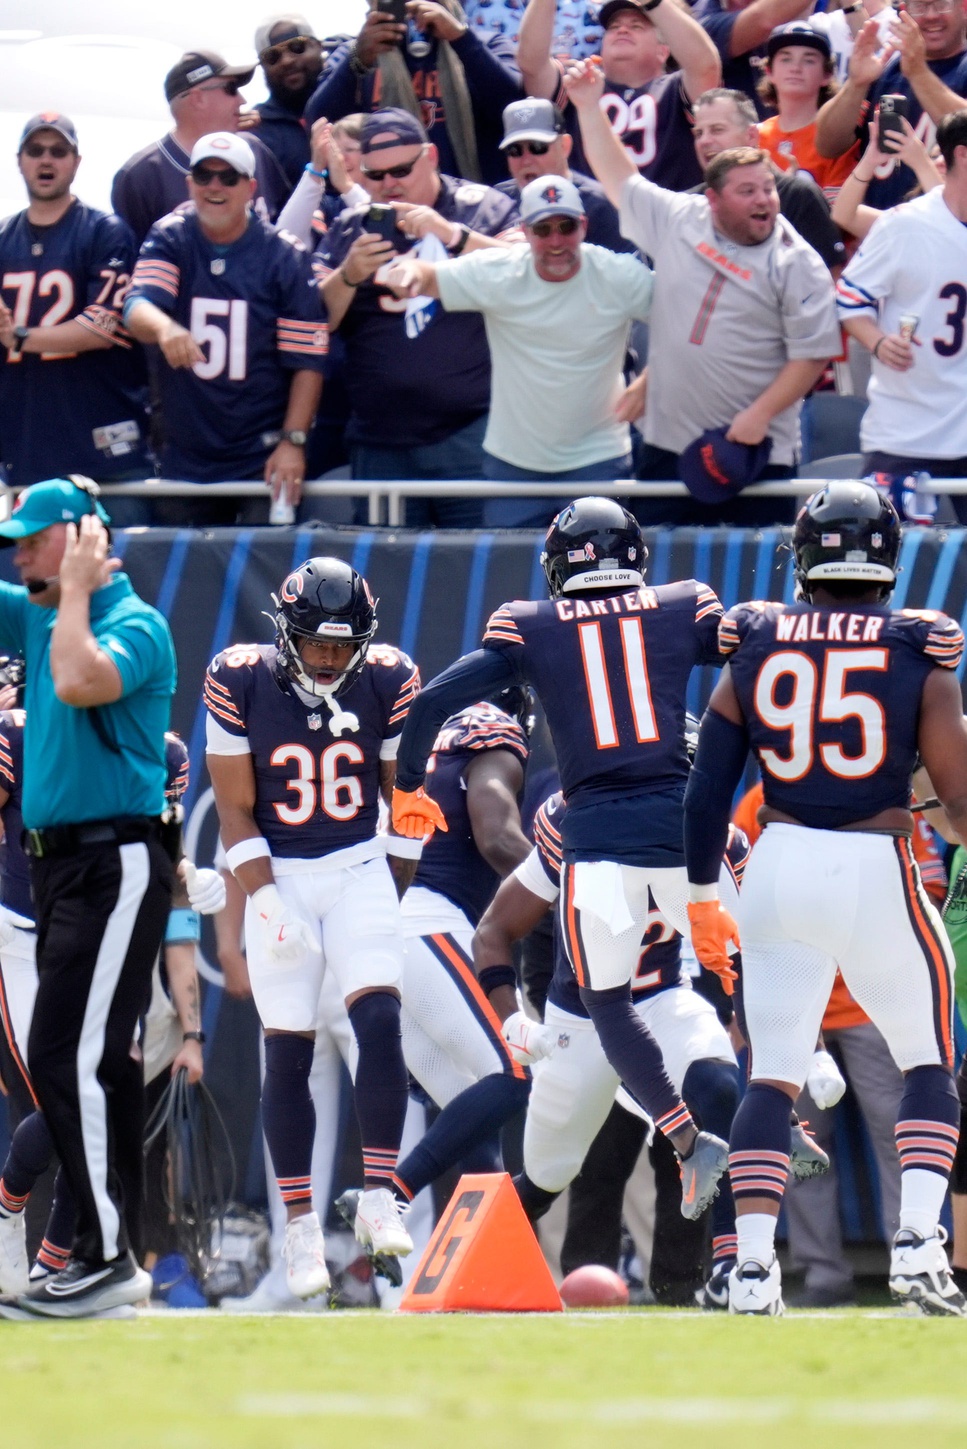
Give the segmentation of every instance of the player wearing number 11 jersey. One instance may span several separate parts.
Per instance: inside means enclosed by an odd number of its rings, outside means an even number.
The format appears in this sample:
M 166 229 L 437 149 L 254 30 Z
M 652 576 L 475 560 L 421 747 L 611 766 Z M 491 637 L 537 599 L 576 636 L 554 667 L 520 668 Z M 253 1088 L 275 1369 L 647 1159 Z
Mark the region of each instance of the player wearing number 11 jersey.
M 550 601 L 506 603 L 490 617 L 480 651 L 465 657 L 436 679 L 418 701 L 403 733 L 393 822 L 404 835 L 442 824 L 442 818 L 421 790 L 427 759 L 442 721 L 461 707 L 513 683 L 533 685 L 541 700 L 552 736 L 568 810 L 563 835 L 561 909 L 565 940 L 583 1000 L 613 1067 L 683 1154 L 691 1152 L 695 1125 L 666 1073 L 655 1041 L 633 1009 L 630 985 L 652 903 L 649 894 L 678 929 L 687 929 L 682 840 L 682 803 L 688 768 L 684 737 L 686 685 L 695 664 L 718 663 L 717 626 L 723 610 L 713 590 L 693 580 L 653 588 L 644 586 L 645 545 L 637 522 L 616 501 L 583 497 L 560 512 L 548 531 L 542 562 L 552 595 Z M 724 1163 L 724 1144 L 703 1134 L 694 1167 L 711 1195 Z
M 965 643 L 960 627 L 941 613 L 888 609 L 901 535 L 894 507 L 867 483 L 832 483 L 808 500 L 796 523 L 793 542 L 801 604 L 741 604 L 724 616 L 719 637 L 730 664 L 710 699 L 686 796 L 685 839 L 697 956 L 708 967 L 721 966 L 724 942 L 738 939 L 735 923 L 718 903 L 717 881 L 733 795 L 751 747 L 759 761 L 764 787 L 763 829 L 746 869 L 737 914 L 742 939 L 744 1000 L 753 1077 L 732 1129 L 730 1171 L 737 1212 L 738 1260 L 729 1282 L 732 1312 L 774 1314 L 782 1311 L 780 1275 L 772 1241 L 789 1165 L 789 1108 L 803 1086 L 838 965 L 852 994 L 882 1033 L 906 1081 L 895 1133 L 901 1165 L 900 1229 L 894 1241 L 889 1283 L 894 1294 L 935 1313 L 967 1315 L 967 1303 L 950 1277 L 938 1219 L 958 1138 L 959 1106 L 952 1078 L 952 959 L 940 919 L 924 891 L 911 849 L 910 779 L 918 751 L 959 835 L 967 831 L 967 741 L 957 674 Z
M 375 607 L 366 581 L 340 559 L 312 558 L 285 578 L 276 601 L 276 644 L 235 646 L 215 657 L 206 678 L 207 756 L 228 864 L 246 893 L 245 936 L 252 991 L 265 1032 L 265 1071 L 262 1099 L 263 1128 L 288 1217 L 284 1247 L 289 1291 L 306 1299 L 329 1286 L 320 1223 L 311 1206 L 310 1173 L 316 1119 L 308 1084 L 324 972 L 335 975 L 358 1045 L 355 1096 L 363 1149 L 365 1184 L 356 1221 L 356 1236 L 379 1252 L 406 1253 L 413 1247 L 391 1194 L 407 1099 L 407 1076 L 401 1048 L 400 989 L 404 952 L 402 923 L 384 835 L 377 837 L 379 797 L 391 790 L 401 727 L 420 683 L 413 661 L 393 647 L 369 645 L 376 628 Z M 413 875 L 415 850 L 397 841 L 393 873 Z

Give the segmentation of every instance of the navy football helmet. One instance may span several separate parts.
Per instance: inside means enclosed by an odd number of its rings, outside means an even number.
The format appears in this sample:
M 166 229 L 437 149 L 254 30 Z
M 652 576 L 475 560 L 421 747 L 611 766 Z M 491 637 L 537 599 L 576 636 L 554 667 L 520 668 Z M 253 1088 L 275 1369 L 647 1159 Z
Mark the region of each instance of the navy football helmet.
M 162 819 L 165 824 L 181 825 L 184 814 L 182 799 L 188 788 L 189 782 L 189 756 L 187 748 L 181 737 L 175 731 L 167 731 L 164 736 L 165 742 L 166 774 L 165 792 L 166 806 Z
M 796 581 L 800 595 L 809 602 L 816 584 L 846 582 L 878 587 L 881 600 L 889 597 L 895 583 L 901 538 L 900 520 L 894 507 L 887 496 L 865 481 L 843 481 L 830 482 L 807 500 L 795 522 L 792 539 Z
M 648 555 L 640 527 L 632 514 L 616 500 L 597 497 L 584 497 L 576 500 L 558 513 L 548 530 L 540 560 L 553 598 L 581 591 L 640 587 L 644 578 L 644 565 Z
M 337 558 L 317 557 L 308 560 L 287 576 L 282 585 L 278 596 L 274 595 L 278 662 L 284 673 L 301 688 L 313 695 L 337 697 L 352 685 L 364 665 L 369 644 L 377 628 L 375 604 L 365 579 L 347 564 Z M 306 668 L 300 653 L 300 640 L 354 645 L 355 649 L 346 668 L 323 678 Z
M 515 684 L 505 688 L 492 696 L 489 702 L 517 721 L 529 740 L 536 723 L 534 695 L 527 685 Z

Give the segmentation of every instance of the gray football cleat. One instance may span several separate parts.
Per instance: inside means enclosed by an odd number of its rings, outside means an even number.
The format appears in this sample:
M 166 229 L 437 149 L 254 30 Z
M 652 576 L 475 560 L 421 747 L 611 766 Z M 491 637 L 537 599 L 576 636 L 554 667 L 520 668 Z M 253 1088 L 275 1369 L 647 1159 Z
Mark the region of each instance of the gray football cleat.
M 798 1122 L 791 1126 L 789 1171 L 792 1179 L 799 1182 L 823 1175 L 829 1170 L 830 1161 L 828 1156 L 815 1139 L 806 1129 L 809 1124 Z
M 682 1181 L 681 1213 L 688 1220 L 697 1220 L 718 1194 L 718 1182 L 728 1168 L 729 1147 L 727 1143 L 710 1133 L 699 1131 L 687 1158 L 679 1158 Z

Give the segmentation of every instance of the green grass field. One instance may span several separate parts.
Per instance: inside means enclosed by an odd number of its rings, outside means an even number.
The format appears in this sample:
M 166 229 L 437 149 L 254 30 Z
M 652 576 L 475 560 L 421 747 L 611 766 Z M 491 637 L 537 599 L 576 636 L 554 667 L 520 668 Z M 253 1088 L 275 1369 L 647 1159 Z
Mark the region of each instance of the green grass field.
M 158 1313 L 130 1323 L 0 1324 L 0 1411 L 6 1439 L 25 1447 L 119 1449 L 310 1449 L 314 1446 L 481 1449 L 553 1445 L 557 1449 L 652 1449 L 688 1445 L 829 1449 L 835 1446 L 918 1449 L 963 1442 L 967 1423 L 967 1322 L 848 1310 L 765 1321 L 651 1310 L 540 1316 L 405 1316 L 364 1312 L 248 1319 Z

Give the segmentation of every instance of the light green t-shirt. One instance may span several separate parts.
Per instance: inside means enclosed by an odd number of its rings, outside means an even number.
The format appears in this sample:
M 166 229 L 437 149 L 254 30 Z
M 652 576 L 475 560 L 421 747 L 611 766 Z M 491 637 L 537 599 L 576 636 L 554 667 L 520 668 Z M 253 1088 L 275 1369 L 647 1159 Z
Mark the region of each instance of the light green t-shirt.
M 950 884 L 942 912 L 943 920 L 955 959 L 955 996 L 962 1021 L 967 1025 L 967 849 L 958 845 L 951 861 L 949 876 Z
M 648 320 L 654 275 L 638 258 L 584 243 L 579 272 L 566 283 L 545 282 L 537 275 L 528 243 L 505 249 L 483 249 L 436 266 L 441 303 L 447 311 L 479 311 L 483 317 L 492 359 L 492 399 L 484 447 L 490 454 L 516 467 L 550 473 L 570 470 L 626 454 L 630 449 L 629 425 L 618 422 L 613 413 L 623 387 L 621 374 L 632 320 Z

